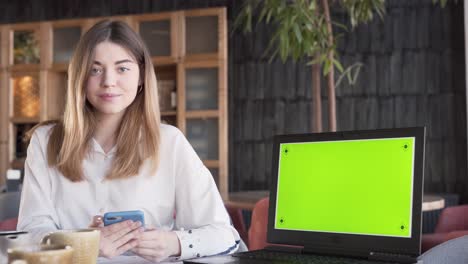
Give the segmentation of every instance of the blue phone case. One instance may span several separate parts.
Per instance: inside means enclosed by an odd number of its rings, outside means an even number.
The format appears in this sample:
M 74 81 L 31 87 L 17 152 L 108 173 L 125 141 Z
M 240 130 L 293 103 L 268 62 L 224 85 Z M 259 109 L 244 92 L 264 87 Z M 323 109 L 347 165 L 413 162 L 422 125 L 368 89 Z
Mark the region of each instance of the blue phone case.
M 129 211 L 111 212 L 105 213 L 103 218 L 104 226 L 105 226 L 117 223 L 128 220 L 131 220 L 135 222 L 140 221 L 143 227 L 145 225 L 144 220 L 144 213 L 140 210 L 135 210 L 133 211 Z

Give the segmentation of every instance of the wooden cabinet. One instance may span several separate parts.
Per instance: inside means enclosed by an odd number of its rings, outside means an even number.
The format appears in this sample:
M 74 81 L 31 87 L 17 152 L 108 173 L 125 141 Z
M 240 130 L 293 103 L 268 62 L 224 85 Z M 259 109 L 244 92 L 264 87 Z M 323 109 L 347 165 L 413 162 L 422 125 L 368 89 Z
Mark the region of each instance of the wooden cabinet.
M 181 42 L 180 21 L 180 17 L 183 11 L 174 12 L 155 14 L 149 14 L 133 16 L 132 19 L 132 23 L 135 29 L 140 35 L 145 42 L 152 57 L 154 65 L 174 65 L 181 59 L 180 50 Z
M 125 21 L 141 35 L 152 56 L 158 83 L 158 89 L 160 97 L 161 117 L 164 122 L 177 126 L 187 137 L 198 154 L 212 173 L 223 197 L 227 199 L 228 185 L 227 90 L 227 30 L 226 11 L 223 7 L 206 9 L 115 17 L 106 17 Z M 25 156 L 24 147 L 18 139 L 29 127 L 41 121 L 60 118 L 63 113 L 66 93 L 68 63 L 77 42 L 82 34 L 102 17 L 95 18 L 6 25 L 0 26 L 0 41 L 1 45 L 0 60 L 0 173 L 2 181 L 6 170 Z

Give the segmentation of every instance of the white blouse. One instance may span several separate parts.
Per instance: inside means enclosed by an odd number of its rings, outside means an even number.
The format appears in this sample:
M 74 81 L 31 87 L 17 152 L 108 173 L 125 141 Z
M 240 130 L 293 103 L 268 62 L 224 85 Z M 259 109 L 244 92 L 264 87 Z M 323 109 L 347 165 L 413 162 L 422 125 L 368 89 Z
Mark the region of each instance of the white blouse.
M 25 176 L 23 185 L 17 229 L 31 232 L 37 242 L 47 233 L 59 229 L 87 228 L 95 215 L 102 215 L 108 211 L 143 210 L 145 217 L 145 225 L 167 230 L 175 230 L 181 245 L 181 259 L 231 253 L 237 250 L 240 240 L 239 235 L 232 225 L 214 181 L 209 171 L 204 165 L 182 133 L 177 128 L 167 125 L 161 125 L 160 163 L 155 174 L 150 171 L 149 159 L 144 162 L 137 176 L 124 179 L 103 180 L 111 165 L 116 151 L 115 147 L 106 154 L 97 142 L 93 139 L 90 153 L 83 163 L 84 176 L 86 180 L 79 182 L 71 182 L 54 167 L 49 167 L 47 163 L 47 146 L 52 125 L 37 128 L 34 133 L 27 151 L 25 166 Z

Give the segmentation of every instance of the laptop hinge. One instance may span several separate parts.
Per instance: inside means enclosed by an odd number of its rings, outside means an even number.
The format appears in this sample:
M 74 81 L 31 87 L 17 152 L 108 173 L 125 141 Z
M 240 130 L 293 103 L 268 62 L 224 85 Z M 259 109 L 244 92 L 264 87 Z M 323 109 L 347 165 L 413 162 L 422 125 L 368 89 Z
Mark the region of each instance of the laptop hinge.
M 368 258 L 369 260 L 386 261 L 399 263 L 406 264 L 412 264 L 417 262 L 417 258 L 407 255 L 390 253 L 378 252 L 370 252 Z
M 275 245 L 271 245 L 266 247 L 265 246 L 264 250 L 271 251 L 276 251 L 288 253 L 295 253 L 300 254 L 302 251 L 302 247 L 292 246 L 283 246 Z

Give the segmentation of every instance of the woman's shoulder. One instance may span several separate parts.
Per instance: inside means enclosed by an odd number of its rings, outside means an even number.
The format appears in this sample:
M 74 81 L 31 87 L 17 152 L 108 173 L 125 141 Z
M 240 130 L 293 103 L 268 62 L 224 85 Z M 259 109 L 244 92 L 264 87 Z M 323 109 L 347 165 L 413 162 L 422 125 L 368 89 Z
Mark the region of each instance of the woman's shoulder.
M 57 124 L 58 123 L 43 123 L 45 124 L 40 124 L 36 126 L 36 127 L 32 129 L 31 138 L 31 139 L 35 137 L 40 141 L 48 141 L 48 139 L 53 129 Z
M 171 125 L 165 124 L 161 124 L 160 127 L 160 143 L 161 151 L 166 153 L 174 151 L 182 146 L 184 146 L 186 141 L 184 134 L 176 127 Z
M 167 140 L 172 138 L 176 138 L 180 136 L 183 136 L 182 132 L 176 127 L 168 124 L 161 124 L 160 127 L 160 135 L 163 140 Z

